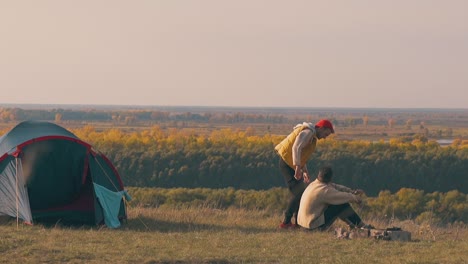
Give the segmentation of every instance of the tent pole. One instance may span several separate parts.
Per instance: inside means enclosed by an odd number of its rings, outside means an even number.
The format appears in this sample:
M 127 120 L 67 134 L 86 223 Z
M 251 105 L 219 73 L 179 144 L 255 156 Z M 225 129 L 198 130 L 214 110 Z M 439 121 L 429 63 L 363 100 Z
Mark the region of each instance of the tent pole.
M 18 159 L 17 157 L 15 158 L 16 164 L 16 178 L 15 176 L 16 186 L 16 217 L 17 229 L 19 229 L 19 207 L 18 190 Z

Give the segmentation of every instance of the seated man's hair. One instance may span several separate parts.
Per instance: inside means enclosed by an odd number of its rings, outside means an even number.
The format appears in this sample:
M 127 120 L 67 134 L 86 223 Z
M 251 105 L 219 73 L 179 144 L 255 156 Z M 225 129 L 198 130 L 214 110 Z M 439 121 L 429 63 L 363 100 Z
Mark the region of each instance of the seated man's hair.
M 333 174 L 333 172 L 331 166 L 324 166 L 319 169 L 319 170 L 317 178 L 322 182 L 327 183 L 328 183 L 331 181 Z

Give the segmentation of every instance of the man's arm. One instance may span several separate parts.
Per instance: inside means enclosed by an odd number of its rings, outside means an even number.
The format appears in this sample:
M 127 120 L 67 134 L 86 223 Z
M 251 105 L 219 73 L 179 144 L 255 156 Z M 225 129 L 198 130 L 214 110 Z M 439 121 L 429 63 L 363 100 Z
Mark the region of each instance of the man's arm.
M 337 189 L 328 187 L 330 188 L 327 188 L 323 196 L 324 201 L 329 204 L 337 205 L 347 203 L 361 203 L 362 199 L 358 196 L 354 194 L 337 190 Z
M 353 191 L 352 189 L 343 185 L 341 185 L 334 183 L 329 183 L 328 185 L 334 188 L 339 191 L 343 192 L 352 193 Z
M 301 159 L 302 151 L 310 142 L 314 135 L 314 131 L 310 129 L 304 129 L 304 130 L 300 132 L 296 138 L 292 148 L 292 153 L 293 163 L 295 167 L 295 178 L 299 180 L 303 177 L 303 173 L 307 172 L 307 168 L 303 168 L 306 167 L 301 165 Z
M 365 192 L 361 189 L 352 189 L 348 187 L 334 183 L 329 183 L 329 185 L 330 185 L 336 189 L 343 192 L 351 193 L 357 195 L 365 194 Z

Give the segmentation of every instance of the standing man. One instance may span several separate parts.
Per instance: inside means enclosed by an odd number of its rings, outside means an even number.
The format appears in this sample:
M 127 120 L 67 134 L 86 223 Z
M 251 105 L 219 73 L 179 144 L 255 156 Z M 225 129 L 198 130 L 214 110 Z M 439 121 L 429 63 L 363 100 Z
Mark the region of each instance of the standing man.
M 295 225 L 291 221 L 293 215 L 297 215 L 302 194 L 310 181 L 308 170 L 306 164 L 315 150 L 317 141 L 325 138 L 335 132 L 332 123 L 328 120 L 321 120 L 314 125 L 306 122 L 296 125 L 291 133 L 274 148 L 280 156 L 279 163 L 279 168 L 284 178 L 291 195 L 287 207 L 285 211 L 283 220 L 279 227 L 282 228 L 297 227 L 297 218 Z
M 332 177 L 333 173 L 331 167 L 325 166 L 320 169 L 316 180 L 309 184 L 303 194 L 300 202 L 300 206 L 297 219 L 298 224 L 302 227 L 311 230 L 318 230 L 323 231 L 328 229 L 338 217 L 352 228 L 374 228 L 364 223 L 359 216 L 349 204 L 354 203 L 360 204 L 362 200 L 358 195 L 365 193 L 361 190 L 353 190 L 347 187 L 338 184 L 332 183 Z

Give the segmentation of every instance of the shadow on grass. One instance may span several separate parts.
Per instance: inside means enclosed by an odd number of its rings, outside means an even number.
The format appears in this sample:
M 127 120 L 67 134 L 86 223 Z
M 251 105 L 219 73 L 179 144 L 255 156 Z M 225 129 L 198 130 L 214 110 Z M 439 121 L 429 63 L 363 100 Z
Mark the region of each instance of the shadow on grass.
M 248 226 L 244 227 L 240 226 L 227 226 L 208 224 L 193 223 L 177 222 L 172 222 L 143 217 L 138 217 L 140 218 L 130 219 L 121 225 L 120 230 L 126 230 L 146 232 L 188 232 L 209 231 L 220 232 L 233 231 L 249 233 L 261 233 L 274 231 L 271 229 L 254 227 Z
M 158 261 L 154 261 L 145 262 L 145 264 L 184 264 L 188 263 L 193 264 L 222 264 L 235 263 L 239 263 L 224 259 L 212 259 L 210 260 L 194 260 L 184 261 L 178 260 Z
M 174 222 L 164 221 L 147 218 L 137 218 L 124 221 L 120 227 L 115 229 L 121 231 L 150 232 L 164 232 L 168 233 L 173 232 L 186 232 L 184 233 L 204 231 L 221 232 L 234 231 L 248 233 L 261 233 L 274 231 L 272 229 L 252 227 L 232 226 L 227 226 L 207 224 Z M 66 223 L 58 221 L 59 222 L 38 222 L 33 225 L 29 225 L 32 227 L 40 227 L 48 229 L 61 228 L 76 230 L 103 229 L 111 229 L 103 225 L 87 225 L 72 223 Z M 2 223 L 2 226 L 16 226 L 16 221 L 8 221 L 10 222 Z M 24 226 L 24 223 L 20 224 Z
M 261 228 L 249 226 L 227 226 L 212 224 L 192 223 L 172 221 L 166 221 L 145 217 L 137 217 L 139 218 L 128 219 L 123 221 L 120 227 L 115 229 L 121 231 L 152 232 L 161 232 L 165 233 L 176 232 L 185 232 L 185 233 L 202 231 L 221 232 L 233 231 L 247 233 L 262 233 L 275 231 L 271 228 Z M 77 230 L 90 229 L 108 229 L 113 230 L 104 225 L 91 225 L 68 222 L 59 221 L 40 221 L 30 226 L 33 227 L 40 227 L 48 229 L 61 228 Z M 17 222 L 10 218 L 10 221 L 6 221 L 2 222 L 2 226 L 15 226 Z M 22 225 L 26 225 L 23 222 Z

